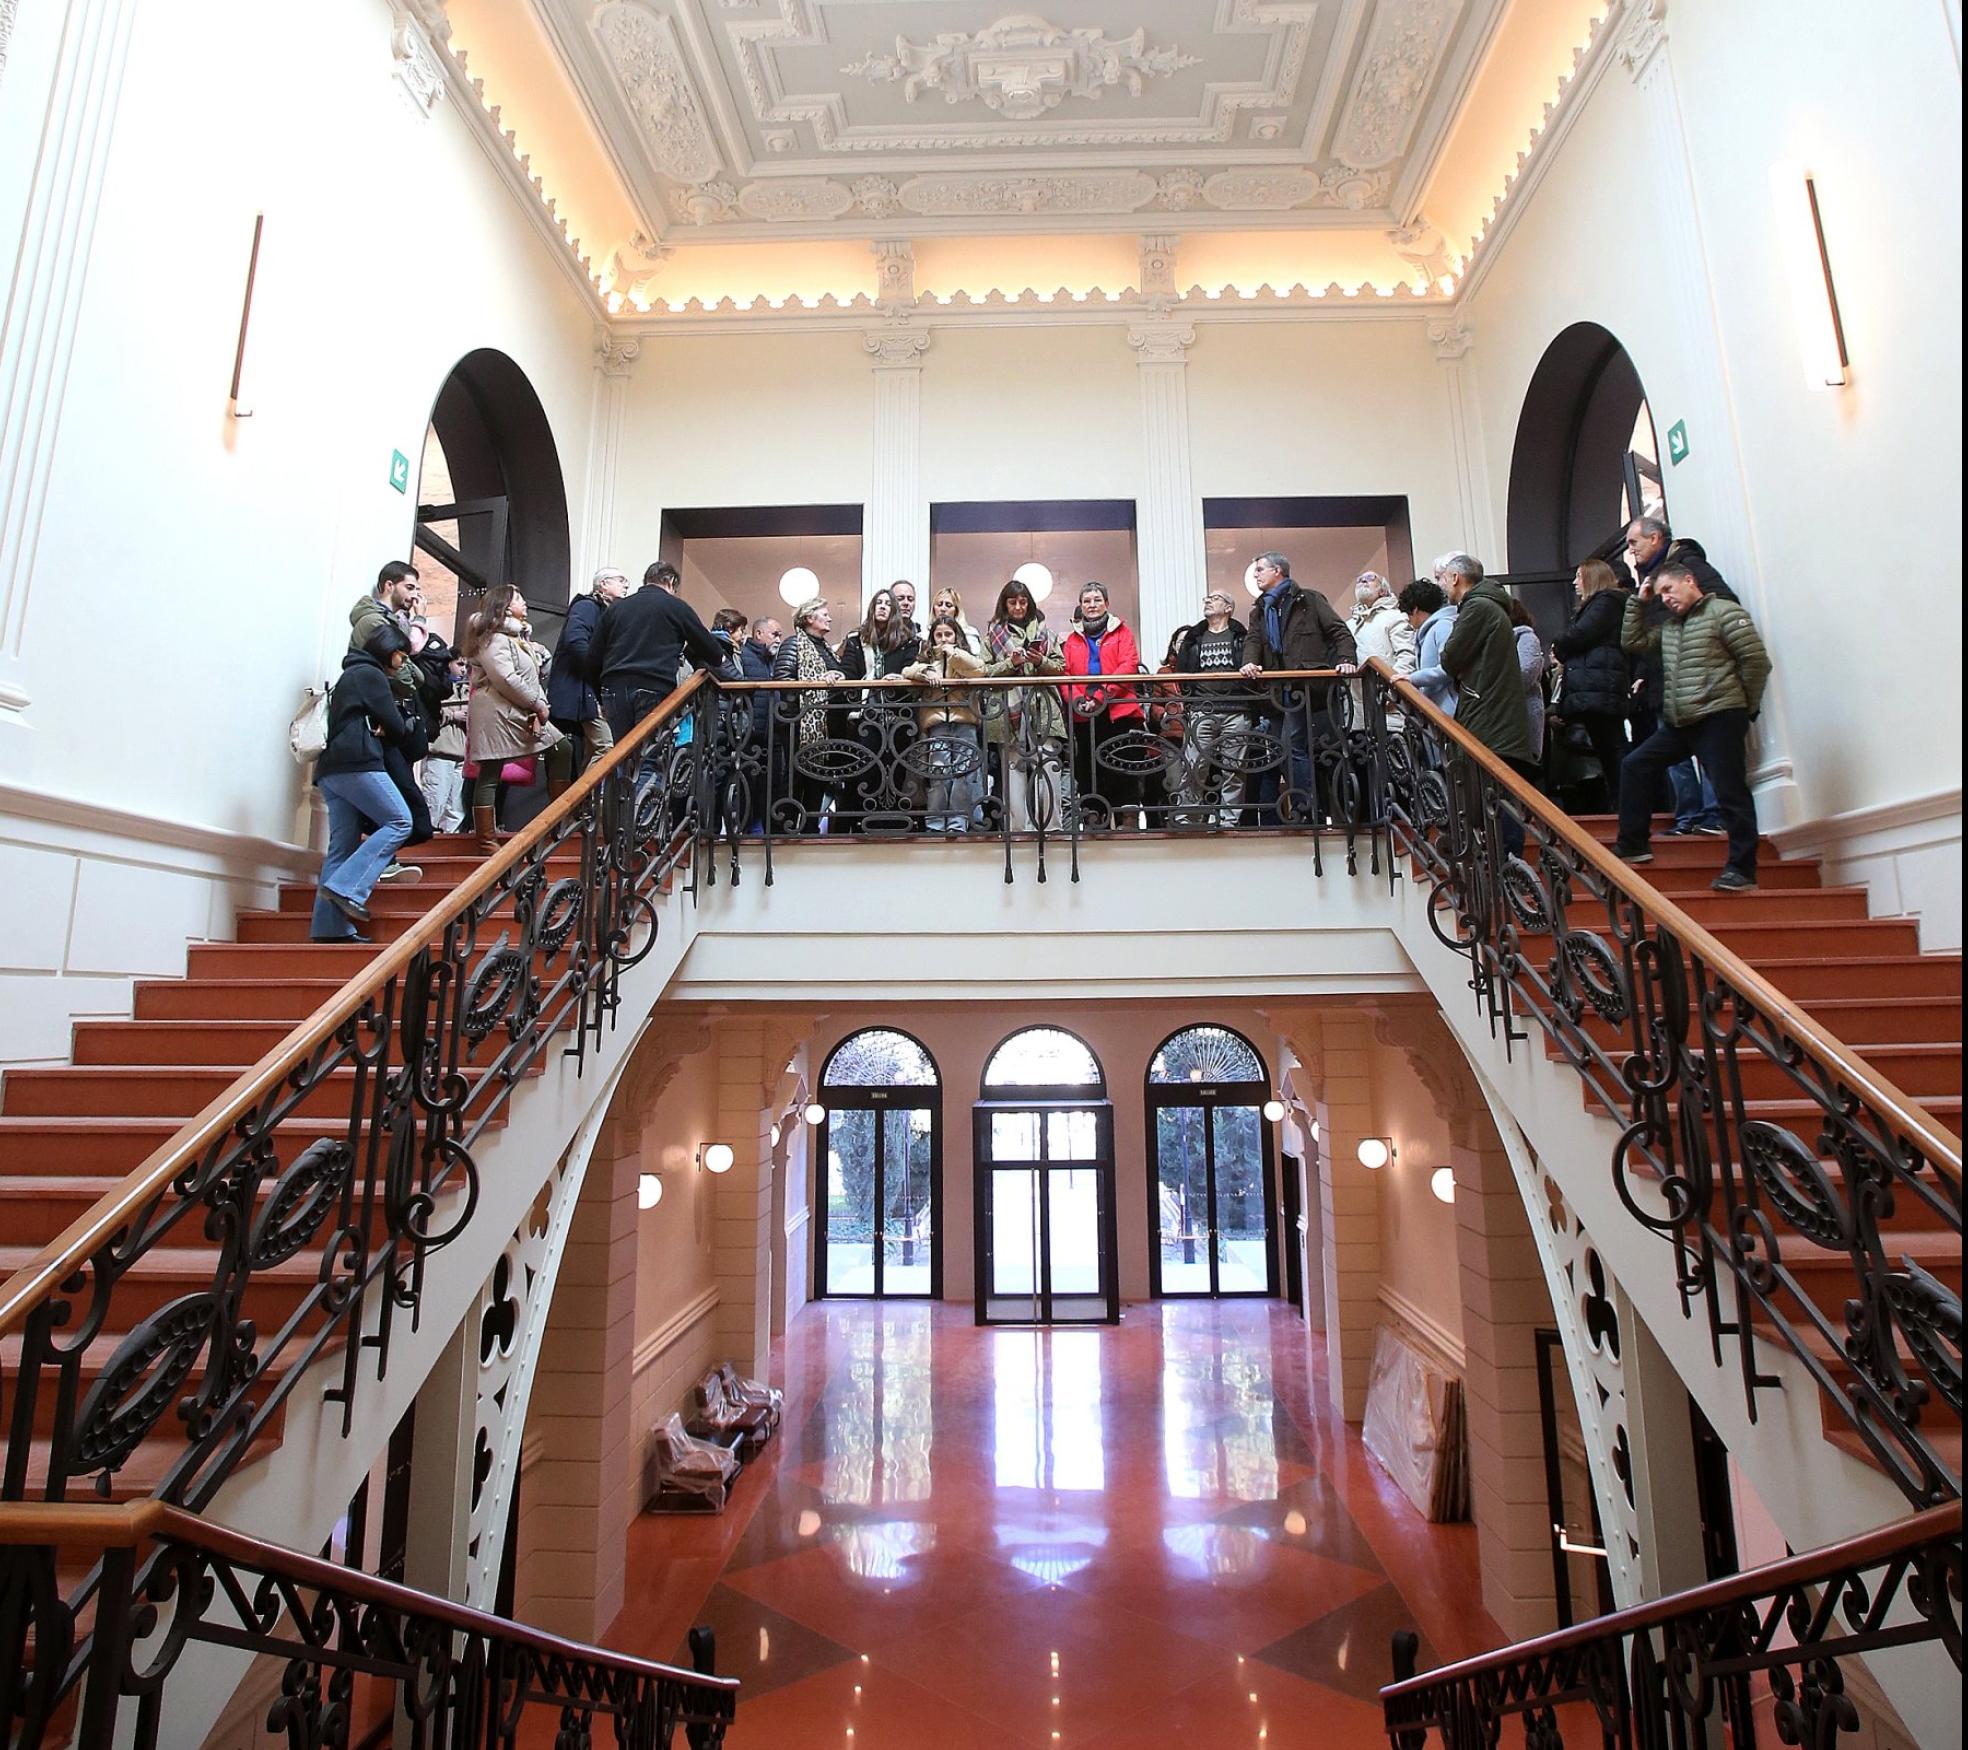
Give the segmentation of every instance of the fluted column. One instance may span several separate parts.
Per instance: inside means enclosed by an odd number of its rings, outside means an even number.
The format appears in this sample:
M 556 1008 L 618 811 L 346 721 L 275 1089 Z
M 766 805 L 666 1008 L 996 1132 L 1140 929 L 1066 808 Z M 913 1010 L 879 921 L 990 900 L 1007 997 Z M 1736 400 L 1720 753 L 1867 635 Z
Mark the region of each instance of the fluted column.
M 616 500 L 626 393 L 632 370 L 640 354 L 640 340 L 600 329 L 595 340 L 595 362 L 581 539 L 573 590 L 578 593 L 603 565 L 622 563 L 614 549 Z
M 101 193 L 110 151 L 137 0 L 94 0 L 67 6 L 47 93 L 37 157 L 23 169 L 28 180 L 21 227 L 0 314 L 0 721 L 31 703 L 22 650 L 34 565 Z
M 1649 280 L 1674 316 L 1680 372 L 1668 382 L 1671 399 L 1654 383 L 1656 409 L 1665 401 L 1685 416 L 1693 443 L 1687 460 L 1667 470 L 1670 512 L 1677 529 L 1695 536 L 1753 613 L 1767 643 L 1779 642 L 1758 556 L 1738 430 L 1712 291 L 1712 271 L 1668 44 L 1668 0 L 1627 0 L 1616 53 L 1638 88 L 1647 144 L 1635 168 L 1656 181 L 1661 229 L 1648 246 Z M 1781 824 L 1796 805 L 1780 670 L 1770 689 L 1752 742 L 1751 779 L 1758 790 L 1765 828 Z
M 1459 541 L 1464 550 L 1481 558 L 1485 565 L 1500 570 L 1502 556 L 1499 549 L 1474 385 L 1473 326 L 1460 311 L 1427 323 L 1427 337 L 1443 369 L 1460 519 Z M 1426 563 L 1425 555 L 1415 554 L 1417 569 Z
M 1196 619 L 1207 579 L 1201 507 L 1193 484 L 1185 357 L 1196 336 L 1193 326 L 1175 319 L 1157 319 L 1131 325 L 1127 340 L 1136 353 L 1143 435 L 1144 473 L 1137 505 L 1137 542 L 1140 608 L 1137 635 L 1145 660 L 1155 662 L 1175 629 Z
M 930 558 L 928 508 L 922 497 L 920 456 L 922 359 L 930 344 L 929 333 L 896 325 L 864 336 L 864 347 L 872 360 L 872 475 L 863 526 L 863 601 L 895 579 L 906 578 L 918 584 L 919 598 L 926 601 Z

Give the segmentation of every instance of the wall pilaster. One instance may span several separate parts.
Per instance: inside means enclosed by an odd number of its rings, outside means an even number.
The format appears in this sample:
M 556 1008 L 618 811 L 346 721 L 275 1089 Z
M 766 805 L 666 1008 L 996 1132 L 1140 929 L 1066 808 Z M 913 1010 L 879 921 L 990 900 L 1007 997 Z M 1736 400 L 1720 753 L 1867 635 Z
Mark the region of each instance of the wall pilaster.
M 920 599 L 926 600 L 930 558 L 930 530 L 921 485 L 921 390 L 923 359 L 930 345 L 930 334 L 898 323 L 862 338 L 871 361 L 872 443 L 873 466 L 863 528 L 863 600 L 900 577 L 916 582 Z
M 635 576 L 634 568 L 616 553 L 616 499 L 627 388 L 642 345 L 637 338 L 599 330 L 594 343 L 595 360 L 584 502 L 576 575 L 571 581 L 575 593 L 581 591 L 603 565 L 615 565 Z
M 1144 660 L 1154 667 L 1176 627 L 1196 620 L 1207 580 L 1202 511 L 1193 480 L 1186 369 L 1188 349 L 1195 341 L 1194 326 L 1169 316 L 1130 324 L 1127 338 L 1136 358 L 1142 424 L 1144 468 L 1137 506 L 1137 541 L 1140 617 L 1137 634 Z

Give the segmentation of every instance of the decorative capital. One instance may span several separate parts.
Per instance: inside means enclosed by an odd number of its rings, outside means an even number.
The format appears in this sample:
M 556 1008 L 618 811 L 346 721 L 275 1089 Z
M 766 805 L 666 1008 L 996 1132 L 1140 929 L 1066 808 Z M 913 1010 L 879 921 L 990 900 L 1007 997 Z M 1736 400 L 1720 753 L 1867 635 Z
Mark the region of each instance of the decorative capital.
M 1425 216 L 1417 215 L 1412 223 L 1389 231 L 1385 234 L 1391 247 L 1409 265 L 1422 289 L 1433 289 L 1436 283 L 1452 276 L 1453 268 L 1446 239 Z
M 1194 343 L 1195 329 L 1191 324 L 1169 320 L 1133 323 L 1128 330 L 1128 344 L 1136 352 L 1138 364 L 1185 364 L 1187 347 Z
M 1473 344 L 1473 324 L 1459 312 L 1449 317 L 1432 319 L 1427 324 L 1425 331 L 1439 361 L 1446 363 L 1458 361 L 1469 352 Z
M 435 44 L 445 42 L 451 27 L 441 5 L 425 0 L 419 5 L 396 4 L 390 42 L 395 75 L 421 115 L 428 118 L 445 97 L 445 75 Z
M 622 335 L 603 330 L 597 333 L 595 348 L 596 367 L 604 377 L 619 379 L 628 377 L 640 353 L 640 339 L 634 336 Z
M 1637 83 L 1666 40 L 1666 16 L 1668 0 L 1625 0 L 1625 15 L 1618 27 L 1616 54 Z
M 926 332 L 897 325 L 863 335 L 864 350 L 873 360 L 875 369 L 920 368 L 923 356 L 930 344 L 930 335 Z
M 882 240 L 870 245 L 877 262 L 877 300 L 886 307 L 913 306 L 916 297 L 913 269 L 913 244 L 907 240 Z

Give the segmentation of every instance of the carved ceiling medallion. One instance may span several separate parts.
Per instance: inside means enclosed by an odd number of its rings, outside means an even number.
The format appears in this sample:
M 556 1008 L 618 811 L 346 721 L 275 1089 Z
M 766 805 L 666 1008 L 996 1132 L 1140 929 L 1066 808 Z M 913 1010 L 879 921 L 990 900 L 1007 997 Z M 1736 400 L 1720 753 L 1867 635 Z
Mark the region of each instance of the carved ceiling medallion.
M 1011 120 L 1028 121 L 1058 107 L 1068 96 L 1097 100 L 1108 87 L 1123 86 L 1130 96 L 1140 97 L 1149 81 L 1201 63 L 1174 46 L 1148 48 L 1145 28 L 1116 41 L 1097 28 L 1063 29 L 1034 14 L 1012 14 L 975 33 L 943 33 L 922 45 L 898 36 L 893 55 L 872 53 L 840 71 L 876 84 L 900 80 L 906 100 L 913 103 L 926 93 L 940 92 L 946 103 L 980 102 Z
M 655 166 L 664 174 L 680 182 L 702 183 L 716 176 L 721 166 L 719 155 L 668 20 L 656 18 L 636 4 L 609 6 L 597 19 L 595 29 L 634 114 Z

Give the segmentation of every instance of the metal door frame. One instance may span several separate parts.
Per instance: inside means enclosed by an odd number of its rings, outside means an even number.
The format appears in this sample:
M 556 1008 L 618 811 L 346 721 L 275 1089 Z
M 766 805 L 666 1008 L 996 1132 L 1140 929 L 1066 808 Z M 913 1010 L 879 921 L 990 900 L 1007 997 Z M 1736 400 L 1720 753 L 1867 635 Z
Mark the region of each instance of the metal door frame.
M 864 1086 L 822 1087 L 816 1096 L 828 1115 L 820 1126 L 817 1162 L 818 1194 L 813 1198 L 815 1235 L 813 1259 L 813 1299 L 898 1300 L 939 1300 L 943 1288 L 942 1086 L 911 1084 L 886 1087 Z M 930 1114 L 930 1286 L 927 1292 L 885 1292 L 885 1248 L 882 1243 L 886 1165 L 885 1126 L 875 1123 L 873 1289 L 865 1294 L 831 1289 L 827 1280 L 827 1202 L 825 1177 L 834 1110 L 927 1110 Z
M 1104 1093 L 1061 1097 L 1063 1090 L 1052 1088 L 1024 1098 L 1015 1089 L 998 1090 L 1015 1097 L 976 1101 L 973 1106 L 974 1301 L 977 1324 L 1000 1326 L 1118 1323 L 1120 1317 L 1113 1106 Z M 1085 1110 L 1095 1114 L 1095 1159 L 1060 1163 L 1063 1171 L 1091 1167 L 1096 1176 L 1096 1239 L 1100 1278 L 1098 1293 L 1106 1308 L 1100 1319 L 1057 1320 L 1054 1316 L 1050 1238 L 1050 1172 L 1048 1125 L 1039 1123 L 1039 1159 L 1002 1162 L 1003 1170 L 1026 1170 L 1037 1174 L 1034 1290 L 1031 1319 L 989 1316 L 991 1290 L 993 1178 L 999 1167 L 990 1148 L 990 1118 L 997 1113 L 1030 1112 L 1041 1114 Z
M 1227 1082 L 1151 1082 L 1145 1083 L 1149 1262 L 1151 1299 L 1278 1298 L 1280 1233 L 1273 1126 L 1263 1115 L 1264 1103 L 1274 1097 L 1268 1083 L 1256 1081 Z M 1211 1287 L 1204 1290 L 1165 1290 L 1162 1284 L 1160 1252 L 1159 1112 L 1176 1107 L 1197 1107 L 1210 1116 L 1204 1127 L 1206 1184 L 1210 1225 L 1209 1269 Z M 1217 1201 L 1213 1115 L 1218 1106 L 1249 1106 L 1258 1113 L 1266 1232 L 1266 1284 L 1263 1289 L 1227 1290 L 1220 1288 L 1220 1270 L 1215 1248 Z

